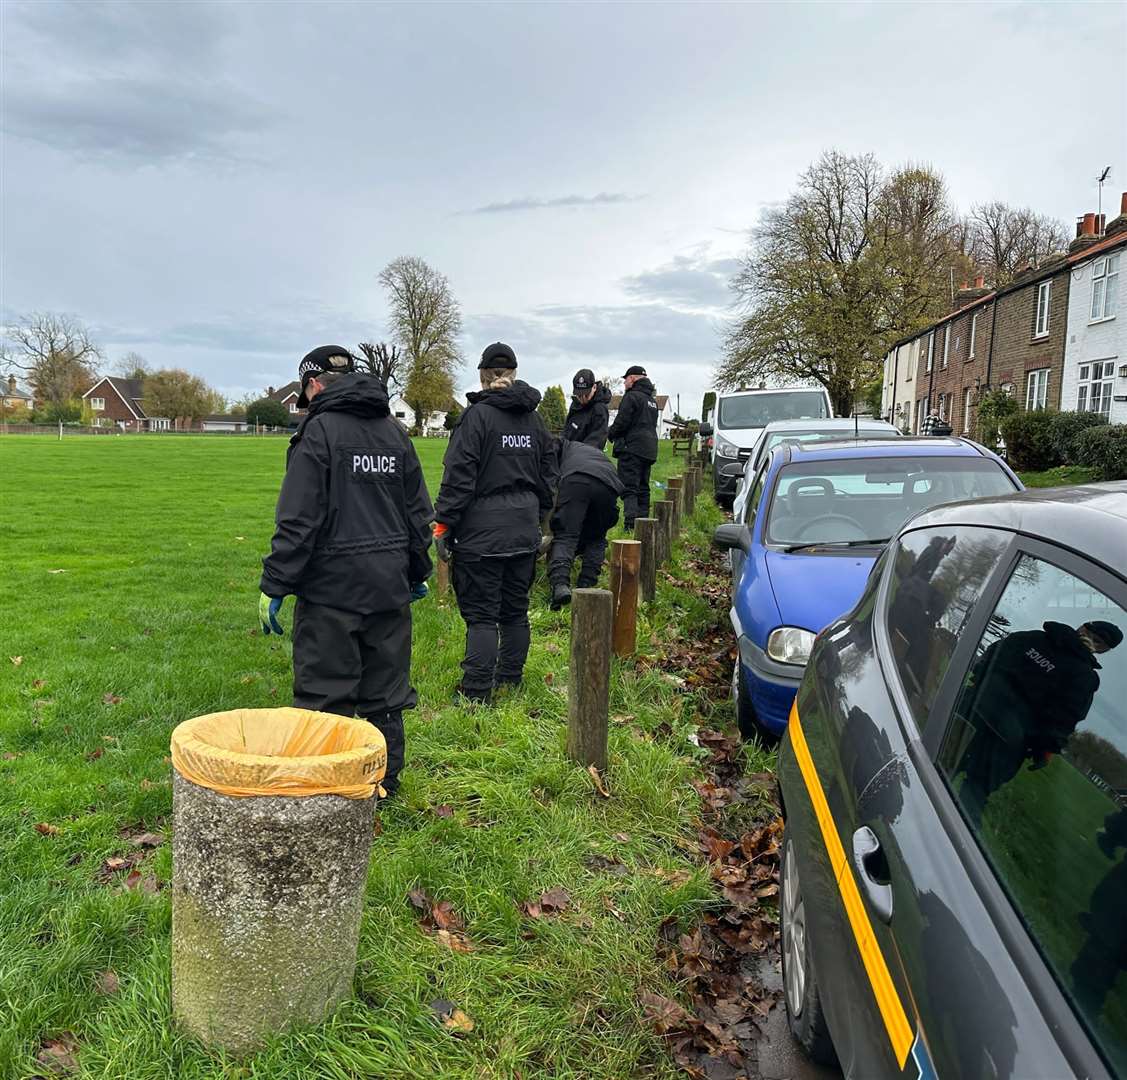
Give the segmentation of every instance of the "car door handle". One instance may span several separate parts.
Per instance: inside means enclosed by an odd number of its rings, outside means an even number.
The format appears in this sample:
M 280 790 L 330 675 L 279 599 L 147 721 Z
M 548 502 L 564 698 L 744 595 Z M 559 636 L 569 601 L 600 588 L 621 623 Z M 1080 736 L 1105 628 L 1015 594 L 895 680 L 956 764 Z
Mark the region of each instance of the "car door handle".
M 880 843 L 871 828 L 864 826 L 855 831 L 852 838 L 854 862 L 865 895 L 875 914 L 885 923 L 890 923 L 893 907 L 893 897 L 891 885 L 887 879 L 888 869 Z

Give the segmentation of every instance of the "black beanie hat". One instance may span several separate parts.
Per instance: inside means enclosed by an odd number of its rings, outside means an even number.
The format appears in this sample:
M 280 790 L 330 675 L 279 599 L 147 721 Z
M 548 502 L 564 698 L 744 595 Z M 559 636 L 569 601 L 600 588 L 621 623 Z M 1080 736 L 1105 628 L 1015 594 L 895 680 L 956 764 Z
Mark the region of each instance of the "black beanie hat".
M 297 404 L 299 408 L 307 408 L 309 404 L 305 391 L 309 380 L 319 374 L 325 372 L 333 372 L 344 373 L 354 370 L 354 359 L 347 349 L 334 345 L 324 345 L 311 350 L 301 361 L 298 370 L 298 375 L 301 385 L 301 390 Z
M 479 370 L 487 368 L 512 369 L 517 369 L 517 359 L 514 350 L 507 344 L 500 342 L 495 342 L 484 349 L 478 366 Z
M 1087 621 L 1086 627 L 1102 640 L 1109 649 L 1114 649 L 1123 641 L 1124 635 L 1122 630 L 1115 624 L 1105 620 Z
M 625 373 L 624 377 L 637 376 L 642 377 L 646 377 L 647 375 L 646 369 L 640 365 L 634 365 L 629 367 Z

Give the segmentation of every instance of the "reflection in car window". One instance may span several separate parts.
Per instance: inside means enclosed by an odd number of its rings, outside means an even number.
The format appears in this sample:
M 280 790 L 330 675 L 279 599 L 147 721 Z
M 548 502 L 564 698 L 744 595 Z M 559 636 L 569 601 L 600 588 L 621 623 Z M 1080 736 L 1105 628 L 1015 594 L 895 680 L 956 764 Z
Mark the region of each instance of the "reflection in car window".
M 962 527 L 955 531 L 929 529 L 906 533 L 896 545 L 889 594 L 887 629 L 899 677 L 917 724 L 923 724 L 948 666 L 965 621 L 1009 542 L 1009 534 L 996 530 Z
M 959 696 L 940 753 L 940 765 L 980 843 L 1054 973 L 1114 1068 L 1127 1075 L 1127 647 L 1123 647 L 1127 612 L 1098 589 L 1043 560 L 1025 556 L 1019 562 L 987 626 Z
M 745 522 L 749 527 L 753 526 L 763 491 L 766 472 L 766 467 L 761 468 L 754 481 L 745 503 Z
M 720 398 L 719 427 L 723 429 L 760 428 L 773 421 L 784 420 L 819 419 L 828 415 L 824 390 L 804 390 L 800 391 L 789 391 Z

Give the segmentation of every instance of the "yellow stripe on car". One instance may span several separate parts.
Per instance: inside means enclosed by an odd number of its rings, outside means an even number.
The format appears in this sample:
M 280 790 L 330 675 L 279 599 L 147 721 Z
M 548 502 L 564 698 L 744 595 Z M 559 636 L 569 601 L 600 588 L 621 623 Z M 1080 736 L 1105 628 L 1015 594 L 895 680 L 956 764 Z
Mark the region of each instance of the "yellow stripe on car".
M 897 1063 L 903 1068 L 913 1042 L 914 1035 L 875 935 L 849 861 L 843 848 L 800 723 L 796 699 L 791 711 L 788 728 L 795 755 L 814 809 L 841 898 Z

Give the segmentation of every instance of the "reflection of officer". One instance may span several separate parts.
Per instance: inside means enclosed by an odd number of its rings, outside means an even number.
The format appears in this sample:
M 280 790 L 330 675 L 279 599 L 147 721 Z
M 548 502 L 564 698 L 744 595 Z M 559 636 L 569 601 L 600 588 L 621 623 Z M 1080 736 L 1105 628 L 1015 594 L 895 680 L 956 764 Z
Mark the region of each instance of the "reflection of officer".
M 571 601 L 570 583 L 571 567 L 578 551 L 582 561 L 577 585 L 581 588 L 595 586 L 606 553 L 606 533 L 618 520 L 617 499 L 624 489 L 611 462 L 601 450 L 580 442 L 563 442 L 560 446 L 560 483 L 556 509 L 552 522 L 553 542 L 549 559 L 548 577 L 552 592 L 551 607 L 555 610 Z
M 1092 1020 L 1100 1014 L 1107 996 L 1119 975 L 1127 966 L 1127 921 L 1124 917 L 1124 900 L 1127 896 L 1127 859 L 1120 858 L 1112 867 L 1093 891 L 1087 913 L 1081 915 L 1081 922 L 1089 936 L 1070 969 L 1078 1002 Z M 1114 860 L 1118 849 L 1127 846 L 1127 810 L 1119 809 L 1106 817 L 1104 827 L 1097 835 L 1098 846 L 1108 858 Z
M 573 378 L 573 398 L 563 429 L 563 440 L 584 443 L 603 451 L 607 440 L 609 416 L 608 407 L 611 397 L 609 391 L 600 383 L 595 381 L 594 373 L 588 369 L 581 369 Z
M 540 518 L 551 510 L 556 471 L 553 441 L 536 410 L 542 396 L 537 390 L 516 378 L 517 359 L 511 347 L 499 342 L 485 348 L 479 367 L 483 391 L 468 394 L 469 405 L 454 428 L 444 462 L 444 474 L 435 514 L 435 536 L 440 557 L 449 559 L 453 552 L 453 586 L 467 631 L 463 676 L 457 691 L 471 700 L 487 703 L 495 686 L 519 685 L 530 644 L 528 604 L 540 542 Z
M 414 446 L 398 423 L 390 417 L 386 387 L 373 377 L 353 372 L 350 354 L 339 346 L 324 346 L 309 353 L 298 368 L 303 388 L 298 404 L 309 409 L 289 444 L 286 473 L 278 500 L 272 549 L 262 566 L 260 614 L 264 632 L 283 632 L 277 618 L 284 596 L 297 595 L 293 632 L 294 706 L 365 718 L 381 730 L 387 743 L 388 762 L 384 788 L 394 795 L 404 758 L 403 709 L 416 706 L 416 692 L 410 685 L 411 633 L 410 600 L 423 596 L 432 566 L 428 553 L 432 508 Z
M 894 633 L 893 641 L 906 671 L 916 682 L 909 690 L 919 693 L 926 684 L 930 660 L 937 651 L 934 637 L 937 624 L 946 611 L 947 599 L 932 581 L 942 561 L 954 548 L 956 541 L 953 536 L 934 536 L 897 586 L 890 612 L 890 626 Z
M 962 763 L 967 775 L 962 794 L 975 820 L 980 821 L 983 807 L 991 794 L 1014 777 L 1026 757 L 1032 759 L 1033 767 L 1043 766 L 1051 754 L 1059 753 L 1077 726 L 1085 719 L 1100 684 L 1097 656 L 1119 645 L 1124 633 L 1113 623 L 1099 620 L 1085 623 L 1075 629 L 1058 622 L 1045 622 L 1041 630 L 1016 632 L 990 646 L 972 669 L 971 678 L 976 691 L 968 721 L 975 731 Z
M 650 474 L 653 462 L 657 460 L 658 442 L 657 432 L 658 412 L 653 383 L 649 380 L 643 367 L 637 365 L 629 367 L 624 377 L 625 391 L 614 423 L 610 426 L 608 434 L 613 443 L 613 452 L 618 462 L 618 474 L 624 486 L 624 524 L 627 529 L 632 529 L 636 518 L 648 516 L 650 505 Z

